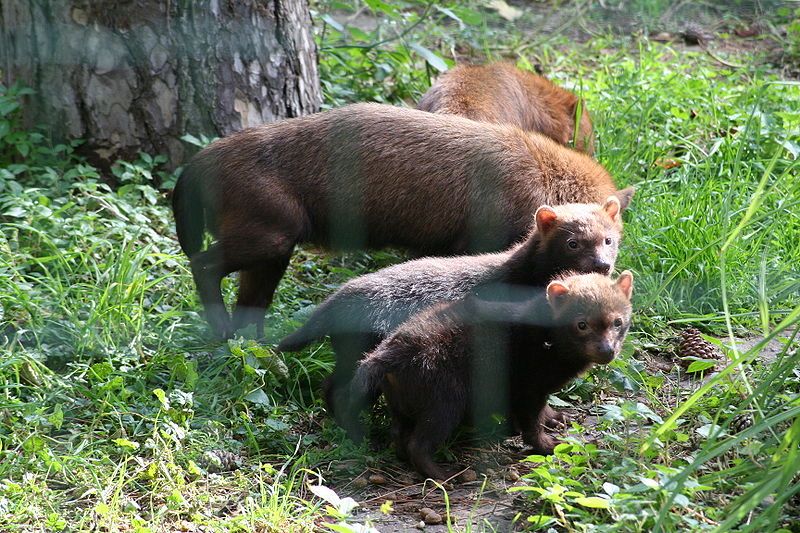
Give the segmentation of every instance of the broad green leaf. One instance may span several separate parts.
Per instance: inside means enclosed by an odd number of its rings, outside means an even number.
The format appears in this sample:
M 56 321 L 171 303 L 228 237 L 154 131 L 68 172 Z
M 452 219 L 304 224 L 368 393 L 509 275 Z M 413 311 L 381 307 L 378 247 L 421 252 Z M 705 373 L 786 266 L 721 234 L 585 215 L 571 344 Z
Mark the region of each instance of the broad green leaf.
M 612 496 L 620 491 L 620 487 L 616 485 L 609 482 L 604 482 L 602 486 L 603 490 L 610 496 Z
M 159 388 L 153 389 L 153 393 L 157 398 L 162 406 L 163 409 L 168 410 L 170 409 L 170 404 L 165 392 Z
M 541 514 L 536 515 L 532 515 L 528 516 L 527 520 L 532 528 L 534 530 L 538 530 L 543 528 L 554 523 L 555 519 L 553 516 Z
M 131 441 L 127 439 L 123 438 L 118 438 L 113 440 L 114 443 L 121 448 L 129 450 L 137 450 L 141 445 L 137 442 Z
M 324 14 L 321 18 L 330 26 L 338 32 L 345 33 L 345 28 L 341 24 L 328 14 Z
M 417 43 L 411 43 L 409 46 L 423 57 L 426 61 L 429 64 L 440 72 L 445 72 L 448 68 L 445 60 L 432 51 Z
M 592 496 L 593 497 L 587 497 L 577 498 L 573 501 L 578 504 L 584 507 L 590 508 L 601 509 L 606 509 L 610 508 L 610 502 L 604 498 Z
M 717 362 L 713 360 L 699 359 L 692 362 L 689 366 L 686 371 L 688 373 L 693 373 L 703 371 L 716 366 Z
M 521 9 L 511 6 L 503 0 L 491 0 L 487 5 L 491 8 L 497 11 L 499 15 L 507 20 L 512 21 L 520 17 L 524 13 Z
M 14 206 L 3 213 L 4 217 L 5 216 L 16 218 L 24 218 L 27 213 L 22 207 L 18 206 Z
M 484 15 L 476 11 L 466 7 L 456 6 L 451 6 L 451 10 L 467 25 L 476 26 L 481 25 L 485 18 Z
M 245 396 L 245 400 L 249 401 L 258 405 L 267 406 L 271 406 L 271 402 L 268 396 L 260 387 Z

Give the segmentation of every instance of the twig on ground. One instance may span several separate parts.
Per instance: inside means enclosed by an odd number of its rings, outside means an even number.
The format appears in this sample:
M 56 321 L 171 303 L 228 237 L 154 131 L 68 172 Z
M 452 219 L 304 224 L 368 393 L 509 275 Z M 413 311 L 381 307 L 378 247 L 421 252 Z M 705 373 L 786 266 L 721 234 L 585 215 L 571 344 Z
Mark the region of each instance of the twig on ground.
M 701 42 L 700 45 L 703 50 L 707 54 L 713 59 L 721 64 L 730 68 L 734 68 L 739 69 L 746 68 L 746 65 L 737 64 L 731 63 L 721 58 L 713 53 L 707 45 Z

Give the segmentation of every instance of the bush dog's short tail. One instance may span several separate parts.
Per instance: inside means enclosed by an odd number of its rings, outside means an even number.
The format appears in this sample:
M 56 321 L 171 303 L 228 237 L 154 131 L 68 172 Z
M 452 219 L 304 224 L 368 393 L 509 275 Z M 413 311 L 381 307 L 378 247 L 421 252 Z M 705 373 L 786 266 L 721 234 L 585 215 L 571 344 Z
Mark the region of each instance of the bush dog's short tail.
M 309 321 L 300 328 L 284 338 L 279 343 L 275 349 L 280 352 L 294 352 L 299 351 L 313 341 L 318 339 L 326 335 L 327 331 L 320 331 L 322 328 L 315 327 L 318 321 L 312 317 Z
M 302 349 L 312 342 L 324 337 L 332 332 L 332 325 L 329 319 L 332 315 L 328 307 L 323 303 L 318 311 L 311 315 L 307 322 L 301 327 L 281 340 L 275 350 L 282 352 L 295 352 Z
M 352 333 L 370 333 L 369 329 L 363 329 L 363 319 L 359 309 L 354 309 L 353 303 L 347 299 L 337 299 L 333 298 L 325 301 L 313 312 L 305 324 L 279 342 L 276 349 L 282 352 L 295 352 L 304 348 L 309 344 L 324 337 L 341 332 Z
M 190 162 L 184 169 L 177 181 L 173 194 L 172 204 L 178 240 L 183 252 L 190 258 L 202 249 L 205 229 L 205 209 L 203 203 L 202 185 L 197 183 L 198 173 L 198 168 Z

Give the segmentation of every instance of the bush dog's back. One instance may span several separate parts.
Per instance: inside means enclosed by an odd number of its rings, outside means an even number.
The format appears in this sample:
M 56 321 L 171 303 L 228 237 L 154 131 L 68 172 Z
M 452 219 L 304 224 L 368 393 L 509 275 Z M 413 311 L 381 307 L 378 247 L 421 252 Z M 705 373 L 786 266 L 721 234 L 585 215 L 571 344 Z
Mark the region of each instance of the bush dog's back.
M 232 271 L 243 270 L 235 327 L 260 321 L 296 243 L 306 241 L 339 248 L 402 246 L 421 253 L 464 253 L 470 250 L 498 250 L 526 234 L 538 206 L 576 202 L 602 202 L 610 195 L 617 194 L 624 209 L 633 191 L 618 191 L 606 170 L 587 156 L 565 148 L 543 136 L 502 125 L 482 124 L 463 118 L 375 104 L 357 104 L 314 115 L 246 130 L 215 142 L 192 159 L 177 183 L 173 203 L 179 240 L 184 251 L 192 258 L 192 269 L 211 324 L 223 336 L 233 332 L 219 293 L 219 279 Z M 199 254 L 205 226 L 216 236 L 219 242 Z
M 460 65 L 442 75 L 421 98 L 417 108 L 425 111 L 458 115 L 478 121 L 514 125 L 526 130 L 539 132 L 564 145 L 570 145 L 574 138 L 575 148 L 592 155 L 594 151 L 591 119 L 587 110 L 579 105 L 579 99 L 575 94 L 556 85 L 547 79 L 531 72 L 522 70 L 509 63 L 500 62 L 483 65 Z M 581 112 L 577 137 L 575 131 L 576 115 Z

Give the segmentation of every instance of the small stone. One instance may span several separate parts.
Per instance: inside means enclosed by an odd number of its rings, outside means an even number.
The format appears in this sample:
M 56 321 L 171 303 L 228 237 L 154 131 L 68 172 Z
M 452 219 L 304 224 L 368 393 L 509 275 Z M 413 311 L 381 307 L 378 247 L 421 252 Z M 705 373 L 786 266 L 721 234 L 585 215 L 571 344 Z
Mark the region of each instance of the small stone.
M 420 509 L 420 514 L 425 524 L 430 525 L 437 525 L 443 522 L 442 516 L 431 509 L 426 507 Z
M 401 485 L 405 486 L 409 486 L 415 484 L 415 482 L 413 478 L 409 475 L 403 474 L 405 475 L 402 475 L 397 478 L 397 482 Z
M 668 42 L 672 40 L 673 38 L 672 34 L 671 34 L 667 32 L 660 32 L 650 37 L 652 38 L 650 39 L 657 42 Z
M 424 530 L 426 525 L 424 521 L 420 521 L 416 526 L 417 529 Z
M 73 8 L 71 14 L 74 21 L 81 26 L 87 26 L 88 22 L 88 16 L 87 12 L 81 9 L 77 8 Z
M 382 485 L 386 483 L 386 479 L 383 475 L 379 474 L 373 474 L 368 477 L 369 483 L 377 485 Z
M 514 482 L 519 481 L 520 477 L 520 475 L 517 471 L 517 470 L 513 468 L 509 468 L 505 476 L 506 480 Z
M 461 473 L 459 477 L 460 481 L 467 483 L 469 482 L 473 482 L 477 480 L 477 475 L 476 471 L 472 469 L 468 469 Z
M 352 486 L 358 489 L 365 488 L 368 484 L 368 480 L 361 476 L 356 478 L 352 481 Z

